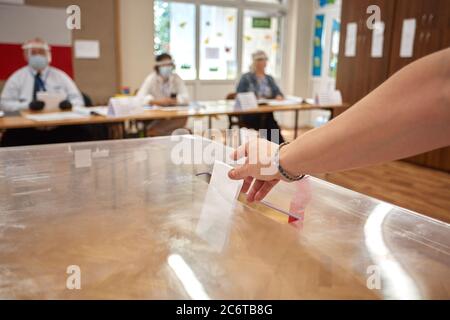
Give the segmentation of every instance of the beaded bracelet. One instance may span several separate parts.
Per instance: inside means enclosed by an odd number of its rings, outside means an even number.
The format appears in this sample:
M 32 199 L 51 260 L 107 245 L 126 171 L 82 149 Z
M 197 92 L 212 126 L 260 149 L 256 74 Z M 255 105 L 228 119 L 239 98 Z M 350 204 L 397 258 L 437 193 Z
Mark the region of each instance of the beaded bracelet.
M 305 174 L 300 175 L 296 176 L 293 176 L 286 172 L 286 170 L 280 165 L 279 160 L 279 154 L 282 147 L 283 147 L 290 143 L 288 142 L 284 142 L 286 143 L 281 144 L 275 154 L 273 160 L 274 158 L 274 164 L 278 169 L 278 170 L 283 177 L 287 180 L 292 182 L 302 180 L 305 176 Z

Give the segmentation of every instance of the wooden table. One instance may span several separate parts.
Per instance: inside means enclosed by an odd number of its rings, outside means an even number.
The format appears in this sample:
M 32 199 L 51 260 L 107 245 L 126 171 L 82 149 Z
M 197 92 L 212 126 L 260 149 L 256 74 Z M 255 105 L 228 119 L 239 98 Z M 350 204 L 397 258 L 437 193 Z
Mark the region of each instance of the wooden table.
M 146 139 L 119 140 L 0 149 L 0 299 L 293 299 L 450 299 L 450 225 L 311 177 L 293 184 L 279 183 L 266 199 L 272 206 L 256 206 L 226 198 L 197 173 L 212 171 L 205 156 L 217 148 L 216 159 L 224 160 L 231 149 L 205 139 L 191 136 Z M 194 155 L 178 163 L 172 161 L 185 142 Z M 283 212 L 298 216 L 300 220 L 290 223 Z M 81 290 L 74 288 L 73 275 L 79 275 Z
M 304 104 L 277 106 L 261 106 L 257 108 L 243 110 L 235 108 L 234 101 L 224 101 L 211 101 L 199 102 L 196 107 L 179 108 L 176 110 L 145 110 L 143 113 L 124 117 L 108 117 L 91 115 L 89 117 L 77 119 L 50 121 L 35 121 L 28 119 L 23 116 L 7 116 L 0 119 L 0 130 L 17 128 L 21 128 L 74 125 L 108 124 L 117 123 L 122 123 L 128 120 L 136 120 L 140 121 L 162 119 L 170 119 L 186 117 L 208 117 L 208 128 L 211 129 L 212 125 L 212 117 L 222 115 L 239 115 L 259 113 L 266 113 L 284 111 L 295 111 L 295 120 L 294 127 L 296 136 L 298 127 L 298 112 L 306 110 L 330 110 L 333 115 L 338 112 L 342 112 L 350 106 L 346 104 L 340 105 L 330 105 L 324 106 Z M 23 114 L 29 113 L 26 110 Z

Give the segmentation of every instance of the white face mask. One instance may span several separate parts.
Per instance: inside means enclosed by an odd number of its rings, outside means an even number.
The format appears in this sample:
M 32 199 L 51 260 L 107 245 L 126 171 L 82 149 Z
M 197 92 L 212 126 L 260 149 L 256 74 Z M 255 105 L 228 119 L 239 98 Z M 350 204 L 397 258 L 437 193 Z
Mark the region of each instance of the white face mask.
M 159 68 L 159 74 L 164 78 L 169 78 L 170 76 L 173 72 L 173 67 L 171 66 L 162 66 L 160 67 Z
M 28 62 L 29 66 L 38 71 L 40 71 L 44 69 L 48 66 L 49 62 L 47 57 L 42 55 L 31 55 L 29 58 Z

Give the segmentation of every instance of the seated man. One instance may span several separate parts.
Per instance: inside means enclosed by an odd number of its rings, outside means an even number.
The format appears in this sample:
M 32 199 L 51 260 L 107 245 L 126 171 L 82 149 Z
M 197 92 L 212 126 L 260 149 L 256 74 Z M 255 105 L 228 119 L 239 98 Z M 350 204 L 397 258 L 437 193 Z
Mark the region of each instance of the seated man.
M 59 106 L 61 110 L 69 110 L 73 106 L 83 106 L 84 104 L 82 95 L 68 75 L 59 69 L 50 66 L 51 60 L 51 53 L 49 45 L 41 39 L 37 38 L 26 42 L 22 47 L 24 52 L 24 57 L 28 65 L 23 67 L 12 74 L 6 82 L 0 98 L 0 108 L 6 112 L 16 112 L 29 109 L 34 111 L 38 111 L 45 108 L 45 104 L 37 99 L 37 94 L 42 91 L 50 93 L 62 93 L 66 95 L 66 100 L 62 101 Z M 34 129 L 12 129 L 5 132 L 2 138 L 2 146 L 12 146 L 36 144 L 80 141 L 89 140 L 89 135 L 85 129 L 75 126 L 64 126 L 66 127 Z
M 256 51 L 252 56 L 253 63 L 250 68 L 250 72 L 243 74 L 240 80 L 236 91 L 239 93 L 250 92 L 254 92 L 258 99 L 272 99 L 283 100 L 283 95 L 272 76 L 266 74 L 265 70 L 267 66 L 268 57 L 264 51 Z M 276 143 L 283 143 L 284 141 L 280 128 L 274 117 L 273 113 L 269 113 L 265 114 L 252 114 L 241 116 L 241 122 L 245 127 L 257 130 L 264 130 L 268 133 L 263 132 L 263 138 Z
M 171 56 L 165 53 L 156 57 L 156 62 L 154 70 L 145 80 L 138 92 L 137 96 L 142 98 L 146 104 L 163 106 L 180 105 L 187 105 L 189 102 L 189 95 L 186 87 L 182 79 L 174 71 L 175 66 Z M 171 135 L 175 129 L 183 128 L 186 124 L 188 118 L 183 118 L 167 120 L 155 120 L 150 123 L 147 130 L 147 136 Z

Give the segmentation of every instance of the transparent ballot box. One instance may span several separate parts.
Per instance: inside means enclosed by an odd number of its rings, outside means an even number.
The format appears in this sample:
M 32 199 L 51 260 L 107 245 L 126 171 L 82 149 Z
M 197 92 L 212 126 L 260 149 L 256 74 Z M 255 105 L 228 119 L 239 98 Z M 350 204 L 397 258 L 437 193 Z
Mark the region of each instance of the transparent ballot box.
M 450 299 L 450 228 L 447 224 L 311 177 L 294 184 L 279 183 L 262 204 L 247 204 L 242 194 L 237 201 L 227 198 L 207 182 L 215 159 L 226 161 L 231 149 L 215 142 L 191 136 L 52 145 L 0 149 L 0 298 L 7 299 L 379 299 Z

